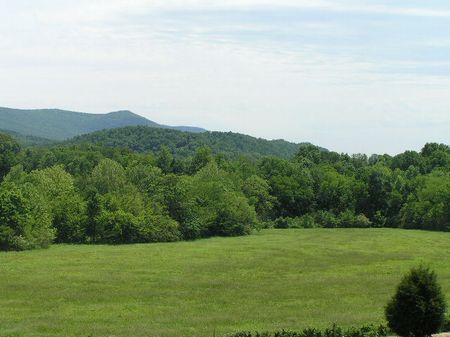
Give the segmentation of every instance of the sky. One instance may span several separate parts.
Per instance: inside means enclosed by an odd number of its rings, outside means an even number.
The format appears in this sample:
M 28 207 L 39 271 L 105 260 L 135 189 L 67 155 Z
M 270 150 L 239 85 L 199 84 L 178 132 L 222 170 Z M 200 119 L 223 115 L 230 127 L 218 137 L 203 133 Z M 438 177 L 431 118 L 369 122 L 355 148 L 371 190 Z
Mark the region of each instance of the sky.
M 432 0 L 166 0 L 0 0 L 0 106 L 19 108 L 59 108 L 77 111 L 101 113 L 120 110 L 129 110 L 162 124 L 199 126 L 210 130 L 238 132 L 268 139 L 284 139 L 295 142 L 310 142 L 338 152 L 395 154 L 408 150 L 418 150 L 427 142 L 450 143 L 450 1 Z

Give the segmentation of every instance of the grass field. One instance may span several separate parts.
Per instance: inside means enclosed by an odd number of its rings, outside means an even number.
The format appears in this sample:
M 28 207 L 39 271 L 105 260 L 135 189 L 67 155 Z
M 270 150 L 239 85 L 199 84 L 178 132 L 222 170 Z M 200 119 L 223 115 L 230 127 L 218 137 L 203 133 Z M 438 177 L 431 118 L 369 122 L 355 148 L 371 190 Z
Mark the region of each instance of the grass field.
M 323 327 L 335 322 L 343 326 L 383 322 L 383 308 L 401 277 L 409 268 L 422 262 L 429 264 L 437 273 L 449 301 L 450 299 L 450 233 L 442 233 L 385 229 L 309 229 L 305 230 L 266 230 L 251 236 L 235 238 L 217 238 L 192 242 L 120 246 L 82 246 L 56 245 L 47 250 L 0 254 L 0 336 L 11 334 L 15 336 L 106 336 L 214 336 L 218 336 L 238 330 L 259 330 L 283 328 Z

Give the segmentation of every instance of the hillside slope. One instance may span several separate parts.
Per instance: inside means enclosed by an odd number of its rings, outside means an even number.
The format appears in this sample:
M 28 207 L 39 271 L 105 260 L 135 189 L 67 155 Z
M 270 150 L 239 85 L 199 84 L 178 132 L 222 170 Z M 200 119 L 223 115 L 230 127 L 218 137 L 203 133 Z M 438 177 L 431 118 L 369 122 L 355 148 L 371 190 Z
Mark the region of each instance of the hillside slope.
M 0 107 L 0 128 L 4 130 L 8 130 L 22 135 L 38 137 L 53 140 L 62 140 L 74 137 L 78 135 L 84 134 L 104 129 L 115 128 L 127 126 L 144 125 L 159 128 L 171 128 L 183 131 L 196 132 L 204 132 L 205 130 L 200 128 L 180 126 L 176 127 L 161 125 L 129 111 L 118 111 L 105 114 L 96 114 L 84 113 L 55 109 L 44 109 L 28 110 L 4 108 Z
M 282 140 L 272 140 L 272 141 L 241 134 L 229 132 L 214 132 L 192 133 L 142 126 L 133 126 L 99 131 L 81 136 L 76 137 L 66 143 L 69 144 L 80 144 L 87 143 L 100 144 L 115 147 L 125 147 L 139 152 L 152 151 L 157 151 L 163 146 L 167 146 L 173 154 L 183 157 L 193 155 L 199 147 L 206 146 L 210 147 L 213 153 L 222 153 L 230 157 L 236 157 L 242 154 L 257 157 L 271 155 L 287 158 L 292 157 L 298 150 L 300 144 L 292 143 Z
M 30 146 L 43 146 L 55 144 L 57 141 L 39 137 L 35 136 L 30 136 L 21 134 L 17 132 L 9 130 L 5 130 L 0 128 L 0 133 L 5 134 L 7 134 L 13 137 L 17 142 L 23 146 L 29 147 Z

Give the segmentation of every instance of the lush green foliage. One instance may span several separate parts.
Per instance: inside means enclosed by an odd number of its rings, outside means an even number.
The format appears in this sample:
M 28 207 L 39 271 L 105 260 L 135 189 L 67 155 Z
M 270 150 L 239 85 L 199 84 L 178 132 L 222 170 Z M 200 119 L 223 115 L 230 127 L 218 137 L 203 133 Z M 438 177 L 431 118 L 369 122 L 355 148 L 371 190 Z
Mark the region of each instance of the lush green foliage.
M 308 327 L 323 329 L 335 323 L 344 328 L 372 323 L 377 325 L 384 324 L 384 306 L 393 294 L 404 273 L 420 263 L 428 264 L 439 273 L 439 279 L 446 297 L 450 299 L 450 233 L 382 228 L 384 229 L 350 229 L 266 230 L 244 237 L 220 238 L 183 242 L 112 246 L 96 245 L 53 245 L 49 249 L 20 252 L 0 253 L 0 328 L 0 336 L 31 337 L 127 336 L 140 337 L 205 337 L 224 336 L 239 331 L 274 331 L 284 328 L 299 331 Z
M 441 229 L 449 229 L 450 211 L 450 176 L 449 172 L 436 171 L 431 174 L 421 177 L 416 180 L 416 189 L 415 193 L 409 195 L 405 207 L 401 209 L 401 216 L 402 226 L 406 228 Z
M 184 132 L 173 130 L 141 126 L 129 127 L 99 131 L 81 136 L 77 137 L 67 142 L 70 144 L 100 144 L 112 147 L 118 147 L 127 148 L 137 152 L 158 151 L 165 147 L 170 149 L 171 153 L 179 157 L 186 157 L 195 155 L 198 149 L 205 146 L 211 148 L 212 152 L 216 154 L 222 153 L 226 156 L 235 158 L 241 155 L 245 155 L 255 158 L 270 155 L 279 156 L 285 158 L 291 158 L 298 151 L 299 144 L 292 143 L 281 140 L 275 140 L 271 141 L 231 132 L 208 132 L 198 133 Z
M 6 184 L 6 188 L 4 187 L 0 192 L 0 250 L 21 250 L 48 247 L 52 241 L 54 236 L 54 230 L 51 226 L 51 213 L 36 187 L 28 184 L 19 187 L 12 184 Z
M 359 328 L 352 327 L 347 329 L 343 329 L 335 325 L 331 326 L 333 327 L 322 330 L 314 328 L 307 328 L 300 331 L 281 330 L 272 333 L 268 332 L 239 332 L 232 335 L 231 337 L 387 337 L 387 329 L 383 326 L 376 327 L 372 326 L 366 326 Z
M 396 293 L 386 307 L 386 317 L 389 327 L 400 336 L 407 337 L 425 337 L 437 332 L 444 325 L 445 321 L 446 302 L 440 286 L 437 282 L 436 274 L 428 268 L 422 267 L 417 268 L 413 268 L 402 280 L 397 289 Z
M 222 154 L 215 154 L 210 148 L 202 146 L 190 157 L 182 157 L 172 154 L 172 148 L 163 146 L 157 153 L 139 153 L 128 149 L 94 145 L 58 146 L 20 149 L 9 136 L 2 136 L 0 143 L 3 149 L 1 156 L 4 174 L 9 171 L 0 184 L 0 191 L 6 200 L 16 200 L 6 192 L 17 191 L 17 202 L 9 202 L 22 219 L 19 227 L 10 215 L 11 209 L 4 209 L 3 237 L 11 238 L 25 235 L 18 228 L 33 228 L 29 221 L 33 217 L 29 210 L 31 206 L 41 208 L 50 223 L 50 229 L 40 232 L 45 243 L 51 237 L 50 232 L 56 232 L 55 241 L 61 243 L 133 243 L 193 239 L 218 235 L 231 236 L 244 235 L 262 227 L 293 228 L 334 227 L 398 227 L 446 231 L 450 230 L 450 148 L 437 144 L 426 144 L 421 153 L 409 152 L 393 157 L 336 154 L 311 145 L 300 146 L 296 155 L 290 160 L 272 156 L 258 159 L 242 155 L 235 158 Z M 3 244 L 3 249 L 33 248 L 38 244 Z M 205 133 L 191 136 L 201 137 L 210 135 Z M 43 228 L 47 228 L 47 222 L 43 221 Z
M 34 142 L 40 138 L 55 140 L 62 140 L 83 134 L 109 128 L 115 128 L 134 125 L 144 125 L 159 128 L 172 128 L 183 131 L 196 132 L 202 132 L 206 130 L 194 127 L 172 127 L 161 125 L 128 111 L 118 111 L 105 114 L 92 114 L 61 110 L 57 109 L 44 109 L 28 110 L 4 108 L 0 107 L 0 124 L 1 128 L 17 134 L 23 140 Z
M 20 133 L 9 130 L 0 129 L 0 133 L 6 134 L 9 135 L 17 141 L 20 145 L 29 147 L 34 146 L 43 146 L 50 145 L 58 143 L 57 142 L 45 138 L 27 135 L 20 134 Z
M 9 171 L 12 165 L 14 160 L 14 156 L 19 152 L 20 148 L 19 144 L 10 136 L 5 134 L 0 134 L 0 179 L 2 179 Z
M 443 326 L 441 330 L 447 332 L 449 332 L 450 330 L 450 312 L 445 319 Z

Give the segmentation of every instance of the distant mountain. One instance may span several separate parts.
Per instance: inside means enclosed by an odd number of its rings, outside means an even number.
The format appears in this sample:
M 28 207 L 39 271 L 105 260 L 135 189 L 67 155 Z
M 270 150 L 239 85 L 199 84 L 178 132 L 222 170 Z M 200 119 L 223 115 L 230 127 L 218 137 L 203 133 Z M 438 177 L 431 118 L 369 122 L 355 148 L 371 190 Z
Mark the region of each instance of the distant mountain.
M 42 138 L 50 140 L 62 140 L 104 129 L 118 128 L 128 126 L 150 126 L 156 128 L 163 128 L 198 133 L 207 131 L 201 128 L 185 126 L 168 126 L 159 124 L 129 111 L 118 111 L 105 114 L 96 114 L 84 113 L 55 109 L 44 109 L 28 110 L 5 108 L 0 107 L 0 129 L 7 130 L 25 136 L 30 136 Z
M 258 157 L 271 155 L 286 158 L 292 157 L 298 150 L 302 144 L 291 143 L 283 140 L 274 140 L 270 141 L 241 134 L 229 132 L 214 132 L 192 133 L 184 132 L 173 130 L 140 126 L 135 126 L 98 131 L 93 133 L 76 137 L 64 143 L 66 144 L 99 144 L 114 147 L 124 147 L 138 152 L 157 151 L 163 146 L 167 146 L 174 155 L 184 157 L 193 155 L 200 146 L 209 146 L 214 154 L 222 153 L 229 157 L 236 157 L 242 154 L 257 158 Z
M 291 157 L 298 151 L 300 144 L 291 143 L 283 140 L 267 140 L 230 132 L 209 132 L 201 128 L 185 126 L 168 126 L 159 124 L 129 111 L 118 111 L 105 114 L 93 114 L 54 109 L 44 109 L 28 110 L 5 108 L 0 107 L 0 132 L 9 134 L 16 138 L 22 145 L 50 145 L 59 143 L 70 144 L 90 143 L 118 147 L 125 147 L 137 151 L 157 151 L 163 146 L 167 146 L 174 155 L 183 157 L 193 155 L 200 146 L 209 146 L 215 154 L 222 153 L 230 157 L 236 157 L 242 154 L 257 157 L 271 155 L 287 158 Z

